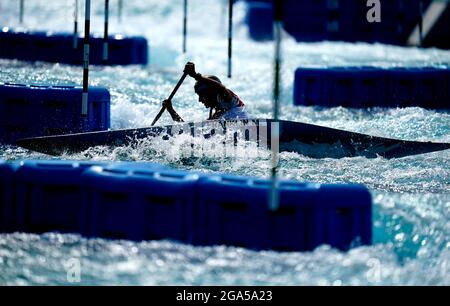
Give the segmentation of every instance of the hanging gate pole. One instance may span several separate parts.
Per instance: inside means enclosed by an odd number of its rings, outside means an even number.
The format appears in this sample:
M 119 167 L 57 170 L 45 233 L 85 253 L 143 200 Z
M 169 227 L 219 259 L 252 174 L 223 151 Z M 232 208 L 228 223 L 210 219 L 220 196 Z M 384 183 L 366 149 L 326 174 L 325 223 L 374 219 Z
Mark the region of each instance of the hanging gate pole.
M 90 35 L 90 13 L 91 1 L 87 0 L 85 2 L 85 25 L 84 42 L 83 65 L 83 82 L 82 105 L 82 115 L 87 117 L 88 111 L 88 89 L 89 67 L 89 57 Z
M 228 78 L 232 78 L 232 48 L 233 20 L 233 0 L 229 0 L 229 9 L 228 28 Z
M 273 116 L 274 122 L 271 123 L 271 149 L 272 153 L 271 176 L 271 187 L 269 201 L 269 209 L 273 211 L 277 210 L 279 206 L 279 195 L 277 174 L 279 159 L 279 135 L 280 135 L 278 118 L 279 118 L 280 79 L 281 53 L 281 41 L 282 17 L 282 0 L 274 0 L 274 12 L 275 34 L 275 50 L 274 73 L 274 89 L 273 96 L 274 100 L 273 107 Z
M 103 56 L 102 58 L 103 62 L 104 62 L 108 61 L 108 33 L 109 13 L 109 0 L 105 0 L 105 4 L 104 21 L 104 28 L 103 47 Z

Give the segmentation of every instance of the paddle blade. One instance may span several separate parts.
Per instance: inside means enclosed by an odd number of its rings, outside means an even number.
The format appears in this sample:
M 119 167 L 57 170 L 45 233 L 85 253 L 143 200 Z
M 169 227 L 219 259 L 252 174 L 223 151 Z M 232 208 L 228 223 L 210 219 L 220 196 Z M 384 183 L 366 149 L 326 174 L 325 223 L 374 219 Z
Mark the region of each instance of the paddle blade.
M 154 126 L 155 124 L 159 119 L 166 109 L 166 107 L 162 107 L 158 114 L 157 115 L 154 119 L 152 123 L 151 122 L 151 126 Z

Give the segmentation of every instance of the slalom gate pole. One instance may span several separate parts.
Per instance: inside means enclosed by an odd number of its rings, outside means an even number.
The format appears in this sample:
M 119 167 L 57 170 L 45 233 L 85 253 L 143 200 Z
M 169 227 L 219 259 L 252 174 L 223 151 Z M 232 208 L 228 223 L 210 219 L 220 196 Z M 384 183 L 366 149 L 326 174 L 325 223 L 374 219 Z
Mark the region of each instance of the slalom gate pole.
M 228 28 L 228 78 L 232 78 L 232 48 L 233 20 L 233 0 L 229 0 L 229 9 Z
M 88 91 L 89 69 L 89 65 L 90 31 L 90 16 L 91 0 L 85 0 L 85 26 L 84 41 L 83 64 L 83 81 L 82 104 L 82 115 L 87 117 L 88 113 Z
M 187 16 L 188 4 L 188 0 L 184 0 L 183 9 L 183 53 L 186 53 L 187 49 Z
M 279 116 L 280 83 L 281 50 L 281 46 L 282 16 L 282 0 L 274 0 L 274 12 L 275 34 L 275 49 L 274 72 L 273 110 L 273 116 L 274 122 L 271 123 L 271 149 L 272 153 L 271 176 L 271 189 L 268 204 L 270 210 L 275 212 L 279 207 L 279 199 L 278 180 L 277 176 L 279 159 L 279 137 L 280 135 L 278 118 Z
M 103 62 L 107 62 L 108 60 L 108 33 L 109 13 L 109 0 L 105 0 L 104 17 L 104 28 L 103 47 L 103 56 L 102 58 Z
M 78 48 L 78 0 L 75 0 L 74 3 L 74 23 L 73 40 L 73 48 L 76 49 Z

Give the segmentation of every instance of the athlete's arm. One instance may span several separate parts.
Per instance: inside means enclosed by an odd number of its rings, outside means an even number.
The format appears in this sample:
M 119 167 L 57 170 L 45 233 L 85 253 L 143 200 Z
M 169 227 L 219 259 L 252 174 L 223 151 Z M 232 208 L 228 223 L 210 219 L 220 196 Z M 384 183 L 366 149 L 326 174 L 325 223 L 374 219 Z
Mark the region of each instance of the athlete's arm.
M 232 95 L 230 91 L 222 84 L 216 81 L 203 76 L 195 71 L 195 64 L 190 62 L 188 62 L 185 66 L 184 72 L 186 73 L 197 81 L 199 81 L 209 86 L 209 87 L 214 89 L 219 93 L 224 94 L 227 99 L 231 99 Z
M 163 103 L 163 107 L 164 105 L 174 121 L 177 122 L 184 122 L 184 121 L 181 117 L 174 109 L 172 105 L 172 104 L 171 100 L 164 100 Z

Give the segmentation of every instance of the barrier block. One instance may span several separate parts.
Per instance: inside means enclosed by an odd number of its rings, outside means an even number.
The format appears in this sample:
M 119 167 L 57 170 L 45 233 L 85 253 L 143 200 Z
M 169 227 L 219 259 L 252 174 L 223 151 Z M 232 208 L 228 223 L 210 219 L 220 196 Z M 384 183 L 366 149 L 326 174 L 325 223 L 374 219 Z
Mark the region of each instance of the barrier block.
M 271 2 L 251 2 L 247 4 L 247 10 L 246 21 L 248 25 L 249 29 L 249 35 L 253 40 L 259 41 L 272 40 L 274 35 L 273 26 L 273 6 Z
M 82 103 L 82 86 L 58 86 L 0 83 L 0 143 L 14 143 L 18 139 L 28 137 L 105 130 L 110 127 L 110 94 L 106 88 L 98 87 L 90 87 L 88 97 L 88 117 L 84 118 L 81 113 Z
M 338 20 L 339 30 L 337 40 L 349 42 L 364 42 L 373 43 L 377 41 L 376 32 L 377 23 L 369 23 L 367 20 L 367 13 L 369 9 L 366 5 L 366 1 L 360 1 L 348 0 L 342 1 L 338 1 Z M 382 21 L 387 21 L 385 17 Z M 384 17 L 383 12 L 381 17 Z
M 450 101 L 450 69 L 447 69 L 446 71 L 447 89 L 447 96 Z
M 196 183 L 198 179 L 198 175 L 180 171 L 159 169 L 131 169 L 121 168 L 109 169 L 98 167 L 94 167 L 82 175 L 86 190 L 84 205 L 88 221 L 84 228 L 84 235 L 91 237 L 99 237 L 136 240 L 163 239 L 172 239 L 187 242 L 191 241 L 195 210 L 195 201 Z
M 342 250 L 346 250 L 356 245 L 370 245 L 372 242 L 372 215 L 371 196 L 367 188 L 360 185 L 337 185 L 325 184 L 320 186 L 316 199 L 316 203 L 312 218 L 313 227 L 309 230 L 316 245 L 327 244 Z
M 381 43 L 399 45 L 406 45 L 408 37 L 413 31 L 414 27 L 418 24 L 420 16 L 419 11 L 419 2 L 423 3 L 424 11 L 430 4 L 432 0 L 427 0 L 423 1 L 419 0 L 410 0 L 387 1 L 381 5 L 381 14 L 382 22 L 369 23 L 367 19 L 367 14 L 370 8 L 365 1 L 350 0 L 333 1 L 338 3 L 337 18 L 339 30 L 335 38 L 331 37 L 328 40 L 341 40 L 351 42 L 359 42 L 357 41 L 372 43 L 376 42 Z
M 450 105 L 449 93 L 446 78 L 449 69 L 431 68 L 392 68 L 388 69 L 369 67 L 333 67 L 329 68 L 298 68 L 295 73 L 294 88 L 294 104 L 307 106 L 314 105 L 328 107 L 334 107 L 339 106 L 360 108 L 371 107 L 402 107 L 417 106 L 432 109 L 448 109 Z
M 427 68 L 399 68 L 390 70 L 388 76 L 390 105 L 402 107 L 419 106 L 424 108 L 433 109 L 450 109 L 450 99 L 447 88 L 446 79 L 446 75 L 449 69 Z
M 343 250 L 356 246 L 371 243 L 371 196 L 367 189 L 358 185 L 323 185 L 285 181 L 278 182 L 279 208 L 273 212 L 267 208 L 271 181 L 263 179 L 216 174 L 208 176 L 185 171 L 172 170 L 160 164 L 123 162 L 117 163 L 58 161 L 31 161 L 11 163 L 0 162 L 0 230 L 40 233 L 51 231 L 79 233 L 85 236 L 135 240 L 170 239 L 200 245 L 232 245 L 255 249 L 269 249 L 287 251 L 300 251 L 311 250 L 324 243 Z
M 425 12 L 430 6 L 432 0 L 407 0 L 385 1 L 381 6 L 382 22 L 372 22 L 367 21 L 367 15 L 371 7 L 367 5 L 367 1 L 353 0 L 319 0 L 311 1 L 283 0 L 283 25 L 285 30 L 299 42 L 334 41 L 381 43 L 399 45 L 406 45 L 409 37 L 420 21 L 420 2 Z M 248 1 L 247 22 L 251 38 L 258 40 L 267 40 L 273 38 L 272 28 L 272 20 L 268 9 L 274 2 L 270 1 Z M 450 6 L 441 16 L 436 16 L 437 20 L 434 26 L 425 38 L 424 45 L 448 48 L 449 43 L 448 16 L 450 16 Z
M 149 171 L 151 172 L 156 171 L 167 170 L 171 170 L 171 168 L 165 165 L 157 163 L 151 162 L 144 162 L 146 161 L 138 162 L 134 162 L 119 161 L 103 165 L 103 169 L 104 168 L 108 170 L 129 172 L 131 174 L 135 172 L 139 173 L 143 171 L 144 173 Z
M 352 107 L 363 107 L 382 106 L 386 104 L 387 83 L 386 74 L 384 70 L 367 67 L 357 67 L 353 68 L 329 68 L 325 69 L 303 68 L 298 68 L 295 73 L 294 88 L 294 104 L 308 106 L 313 105 L 331 107 L 339 106 Z
M 55 231 L 62 232 L 81 233 L 80 226 L 84 217 L 82 210 L 81 183 L 81 175 L 84 171 L 92 166 L 105 164 L 100 162 L 49 161 L 30 160 L 22 162 L 20 167 L 15 172 L 16 191 L 15 195 L 16 199 L 15 222 L 15 230 L 37 233 Z
M 254 182 L 250 178 L 227 176 L 215 176 L 202 179 L 199 183 L 199 216 L 195 231 L 195 239 L 194 243 L 206 245 L 217 245 L 221 244 L 238 246 L 257 249 L 264 249 L 267 245 L 267 234 L 264 226 L 267 219 L 265 215 L 267 198 L 268 195 L 264 185 L 252 184 Z
M 5 58 L 18 58 L 25 57 L 27 54 L 32 53 L 34 54 L 36 50 L 34 45 L 29 38 L 27 34 L 23 32 L 19 32 L 15 33 L 8 28 L 3 28 L 0 32 L 0 40 L 2 43 L 2 48 L 0 48 L 0 57 Z
M 0 44 L 2 47 L 0 50 L 0 57 L 28 61 L 35 61 L 56 62 L 75 65 L 82 65 L 83 61 L 83 54 L 84 46 L 82 37 L 79 38 L 78 49 L 73 49 L 73 37 L 71 33 L 35 32 L 17 32 L 9 28 L 3 28 L 0 32 Z M 118 34 L 109 36 L 108 62 L 103 61 L 103 35 L 92 35 L 90 42 L 90 59 L 89 61 L 91 65 L 131 65 L 135 64 L 146 65 L 148 62 L 148 43 L 145 37 L 128 37 Z
M 109 37 L 108 61 L 106 63 L 102 61 L 103 55 L 103 37 L 94 37 L 92 47 L 93 53 L 90 59 L 93 65 L 144 65 L 148 64 L 148 42 L 146 38 L 142 37 L 128 37 L 118 34 Z
M 386 98 L 385 94 L 386 92 L 387 84 L 385 76 L 386 74 L 384 70 L 376 69 L 368 67 L 361 67 L 357 69 L 332 69 L 330 72 L 331 82 L 328 89 L 327 101 L 334 101 L 336 106 L 340 105 L 350 107 L 359 107 L 357 108 L 379 106 L 386 104 Z
M 328 4 L 326 0 L 312 1 L 307 1 L 285 0 L 283 3 L 283 23 L 284 29 L 298 41 L 305 42 L 311 42 L 324 40 L 328 39 L 328 36 L 334 34 L 339 31 L 339 26 L 333 15 L 336 11 L 336 7 L 331 7 L 328 10 Z
M 9 232 L 13 230 L 13 223 L 12 212 L 14 208 L 14 173 L 15 165 L 4 161 L 0 161 L 0 232 Z
M 321 70 L 317 69 L 305 68 L 297 68 L 295 72 L 294 83 L 294 105 L 301 105 L 305 106 L 316 105 L 321 106 L 327 103 L 325 91 L 323 88 L 327 86 L 323 80 Z
M 337 186 L 332 189 L 321 189 L 316 185 L 285 181 L 279 183 L 279 197 L 280 201 L 278 210 L 270 211 L 267 206 L 269 195 L 270 181 L 242 177 L 224 176 L 215 176 L 201 179 L 199 183 L 199 217 L 195 230 L 195 243 L 207 245 L 225 244 L 255 249 L 271 249 L 287 251 L 300 251 L 311 250 L 323 243 L 328 243 L 332 246 L 342 249 L 347 249 L 354 240 L 365 244 L 371 240 L 365 234 L 371 234 L 371 218 L 370 213 L 371 199 L 368 191 L 362 196 L 353 193 L 355 187 Z M 345 217 L 331 214 L 337 209 L 345 210 Z M 321 228 L 329 228 L 339 233 L 329 237 L 330 233 Z M 362 216 L 358 213 L 353 213 L 352 209 L 359 209 L 367 212 Z M 350 203 L 345 200 L 354 196 Z M 322 192 L 331 192 L 325 196 Z M 340 194 L 348 196 L 344 199 Z M 321 213 L 325 210 L 328 214 Z M 354 222 L 349 224 L 343 222 Z

